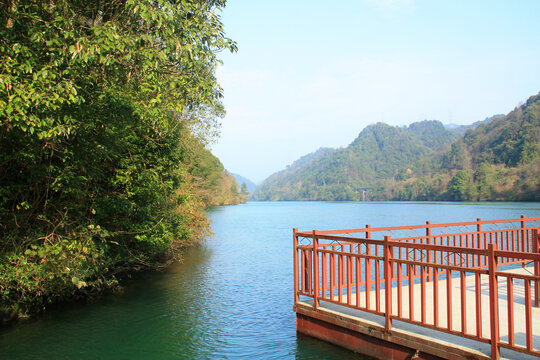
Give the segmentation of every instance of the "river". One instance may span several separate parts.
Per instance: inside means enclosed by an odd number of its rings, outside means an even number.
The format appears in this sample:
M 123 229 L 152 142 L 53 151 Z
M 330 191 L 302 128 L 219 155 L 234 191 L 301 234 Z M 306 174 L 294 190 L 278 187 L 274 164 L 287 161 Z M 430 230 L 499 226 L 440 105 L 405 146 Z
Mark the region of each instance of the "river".
M 362 357 L 318 340 L 296 334 L 293 306 L 292 249 L 292 228 L 303 230 L 319 230 L 360 227 L 422 224 L 427 220 L 434 222 L 449 222 L 482 220 L 540 216 L 540 203 L 442 203 L 402 202 L 249 202 L 241 205 L 214 208 L 208 211 L 215 234 L 201 246 L 188 251 L 183 262 L 172 266 L 164 272 L 138 274 L 127 282 L 122 293 L 108 295 L 89 302 L 58 306 L 31 319 L 20 321 L 0 329 L 0 359 L 254 359 L 358 359 Z

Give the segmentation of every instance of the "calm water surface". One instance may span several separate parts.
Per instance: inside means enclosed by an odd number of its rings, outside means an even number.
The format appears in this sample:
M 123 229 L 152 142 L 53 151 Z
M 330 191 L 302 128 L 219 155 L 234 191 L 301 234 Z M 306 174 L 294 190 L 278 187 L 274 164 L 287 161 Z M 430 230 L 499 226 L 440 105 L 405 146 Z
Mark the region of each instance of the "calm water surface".
M 292 310 L 292 227 L 302 230 L 348 228 L 362 227 L 366 224 L 381 226 L 421 224 L 428 220 L 436 222 L 472 221 L 479 217 L 485 220 L 540 215 L 540 203 L 433 203 L 381 202 L 356 203 L 320 202 L 251 202 L 243 205 L 215 208 L 209 212 L 215 234 L 206 244 L 185 254 L 185 261 L 164 272 L 138 275 L 127 284 L 122 294 L 107 296 L 87 304 L 65 305 L 41 315 L 0 329 L 0 359 L 234 359 L 238 358 L 291 359 L 360 359 L 357 355 L 317 340 L 297 335 L 295 331 L 295 315 Z

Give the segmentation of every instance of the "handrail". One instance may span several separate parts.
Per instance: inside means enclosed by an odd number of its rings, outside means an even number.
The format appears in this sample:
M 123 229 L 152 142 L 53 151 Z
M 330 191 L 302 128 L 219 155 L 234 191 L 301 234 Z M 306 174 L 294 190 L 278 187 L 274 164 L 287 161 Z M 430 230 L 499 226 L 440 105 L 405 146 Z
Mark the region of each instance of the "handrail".
M 515 219 L 485 220 L 478 219 L 477 221 L 448 223 L 430 223 L 418 225 L 383 227 L 372 227 L 368 226 L 364 228 L 332 230 L 322 230 L 317 231 L 319 235 L 346 234 L 365 232 L 378 232 L 402 230 L 425 229 L 460 226 L 466 226 L 490 224 L 503 223 L 525 222 L 536 221 L 540 221 L 540 217 L 526 218 L 524 216 Z M 311 236 L 312 232 L 296 232 L 299 237 Z

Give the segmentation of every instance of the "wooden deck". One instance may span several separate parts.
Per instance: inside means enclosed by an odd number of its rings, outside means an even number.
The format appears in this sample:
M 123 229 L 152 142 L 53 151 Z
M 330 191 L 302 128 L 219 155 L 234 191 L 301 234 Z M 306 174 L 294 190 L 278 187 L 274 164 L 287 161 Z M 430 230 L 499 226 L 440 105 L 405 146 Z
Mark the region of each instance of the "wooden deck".
M 522 218 L 517 219 L 495 220 L 455 223 L 402 226 L 337 230 L 301 232 L 293 229 L 294 267 L 294 297 L 298 331 L 380 359 L 532 359 L 540 357 L 540 218 Z

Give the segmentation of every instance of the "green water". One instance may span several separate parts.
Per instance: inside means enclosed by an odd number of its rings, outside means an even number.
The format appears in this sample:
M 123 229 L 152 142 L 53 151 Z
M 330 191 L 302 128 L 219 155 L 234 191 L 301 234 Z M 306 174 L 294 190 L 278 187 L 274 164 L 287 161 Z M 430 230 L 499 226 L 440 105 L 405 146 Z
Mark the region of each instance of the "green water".
M 292 309 L 292 227 L 302 230 L 362 227 L 366 224 L 377 226 L 420 224 L 426 221 L 445 222 L 513 218 L 521 216 L 540 217 L 540 203 L 432 203 L 380 202 L 376 203 L 300 202 L 251 202 L 243 205 L 215 208 L 209 212 L 215 234 L 206 244 L 185 254 L 185 261 L 163 272 L 138 275 L 128 282 L 122 294 L 109 295 L 89 303 L 65 305 L 31 319 L 0 328 L 0 359 L 272 359 L 357 359 L 362 357 L 312 338 L 297 335 L 295 331 L 295 315 Z

